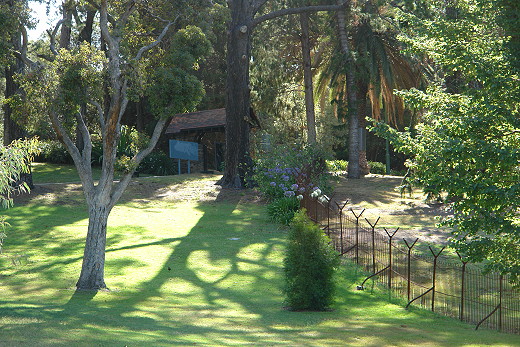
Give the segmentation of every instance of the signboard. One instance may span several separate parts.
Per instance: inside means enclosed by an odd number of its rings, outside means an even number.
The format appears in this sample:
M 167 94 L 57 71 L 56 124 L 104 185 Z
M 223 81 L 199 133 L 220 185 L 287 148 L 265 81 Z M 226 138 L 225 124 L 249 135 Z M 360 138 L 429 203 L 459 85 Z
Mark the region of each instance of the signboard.
M 170 158 L 178 159 L 191 160 L 198 161 L 198 143 L 192 142 L 183 141 L 175 140 L 169 140 Z

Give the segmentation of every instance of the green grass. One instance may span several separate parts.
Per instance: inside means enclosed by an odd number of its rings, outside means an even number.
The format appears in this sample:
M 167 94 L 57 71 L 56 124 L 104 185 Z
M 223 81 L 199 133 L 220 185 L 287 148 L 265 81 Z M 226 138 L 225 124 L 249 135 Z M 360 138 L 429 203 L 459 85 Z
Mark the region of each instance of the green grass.
M 133 187 L 116 208 L 109 219 L 106 272 L 106 280 L 111 292 L 75 292 L 73 288 L 79 273 L 87 220 L 86 208 L 78 191 L 64 191 L 57 200 L 36 200 L 7 211 L 11 225 L 0 260 L 0 346 L 180 346 L 184 345 L 231 346 L 253 345 L 266 346 L 280 345 L 293 346 L 476 346 L 480 345 L 519 346 L 520 337 L 487 330 L 474 331 L 474 327 L 418 309 L 407 310 L 391 302 L 385 294 L 376 290 L 356 291 L 355 287 L 364 276 L 351 265 L 345 265 L 340 272 L 338 298 L 331 312 L 291 312 L 283 309 L 283 262 L 286 232 L 268 221 L 264 206 L 240 202 L 240 195 L 220 202 L 182 202 L 155 200 L 145 203 Z M 144 185 L 150 182 L 166 185 L 169 178 L 138 180 Z
M 37 163 L 32 163 L 31 167 L 33 175 L 33 180 L 35 184 L 50 183 L 61 183 L 80 182 L 80 178 L 74 165 L 70 164 L 69 165 L 65 164 Z M 99 179 L 101 171 L 99 167 L 93 167 L 94 178 Z

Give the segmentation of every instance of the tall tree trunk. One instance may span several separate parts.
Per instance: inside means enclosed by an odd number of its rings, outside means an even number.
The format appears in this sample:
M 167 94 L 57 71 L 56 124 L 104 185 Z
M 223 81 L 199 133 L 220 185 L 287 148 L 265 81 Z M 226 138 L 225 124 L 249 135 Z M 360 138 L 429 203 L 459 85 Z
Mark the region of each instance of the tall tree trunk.
M 226 130 L 226 148 L 225 159 L 226 165 L 223 178 L 218 183 L 224 187 L 233 188 L 243 188 L 245 181 L 245 172 L 250 165 L 249 148 L 250 113 L 251 113 L 249 76 L 249 61 L 251 44 L 252 16 L 249 0 L 234 0 L 231 10 L 231 20 L 228 33 L 227 77 Z
M 357 89 L 358 114 L 358 118 L 359 152 L 359 157 L 360 175 L 366 175 L 370 173 L 370 169 L 366 155 L 366 116 L 368 115 L 367 94 L 368 90 L 368 86 L 365 82 L 358 78 Z
M 306 13 L 300 13 L 301 37 L 301 41 L 303 65 L 304 79 L 305 102 L 306 108 L 307 132 L 307 142 L 312 145 L 316 144 L 315 108 L 313 96 L 313 85 L 311 65 L 309 29 L 309 15 Z
M 62 48 L 68 49 L 70 44 L 71 38 L 72 15 L 74 4 L 71 0 L 65 0 L 62 4 L 62 10 L 63 16 L 62 18 L 64 21 L 61 26 L 60 37 L 59 47 Z
M 361 178 L 359 160 L 359 121 L 357 111 L 357 97 L 355 76 L 354 65 L 354 61 L 347 34 L 345 10 L 339 10 L 336 15 L 338 26 L 338 32 L 342 51 L 347 68 L 346 75 L 346 87 L 348 96 L 348 100 L 349 138 L 349 153 L 348 176 L 350 178 L 357 179 Z M 338 4 L 341 4 L 341 0 L 338 0 Z
M 18 123 L 13 120 L 13 111 L 9 104 L 5 103 L 3 107 L 4 109 L 4 122 L 3 141 L 4 145 L 8 145 L 13 141 L 17 139 L 23 138 L 26 134 L 22 127 L 19 126 Z M 4 94 L 6 100 L 11 97 L 19 93 L 20 93 L 20 87 L 14 79 L 15 75 L 24 71 L 25 65 L 21 59 L 16 59 L 10 66 L 5 69 L 5 81 L 6 85 Z M 22 49 L 22 43 L 21 32 L 12 33 L 11 42 L 14 50 L 20 52 Z
M 87 235 L 84 252 L 82 267 L 79 279 L 76 285 L 78 290 L 96 290 L 106 288 L 104 277 L 105 254 L 106 240 L 107 224 L 110 208 L 105 204 L 93 204 L 89 209 L 89 222 Z

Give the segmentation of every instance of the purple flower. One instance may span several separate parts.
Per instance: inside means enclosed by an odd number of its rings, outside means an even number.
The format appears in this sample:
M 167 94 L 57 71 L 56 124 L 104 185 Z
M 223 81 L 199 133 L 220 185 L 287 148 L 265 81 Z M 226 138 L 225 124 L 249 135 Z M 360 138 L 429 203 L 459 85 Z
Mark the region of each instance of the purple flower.
M 291 189 L 295 191 L 298 190 L 298 184 L 293 184 L 291 187 Z
M 289 191 L 285 191 L 284 195 L 287 197 L 290 197 L 295 196 L 295 192 L 291 190 L 287 190 Z
M 289 181 L 290 177 L 286 175 L 283 175 L 282 178 L 284 181 Z
M 301 187 L 297 190 L 301 193 L 305 192 L 305 187 Z
M 270 185 L 274 187 L 277 185 L 276 182 L 270 182 Z

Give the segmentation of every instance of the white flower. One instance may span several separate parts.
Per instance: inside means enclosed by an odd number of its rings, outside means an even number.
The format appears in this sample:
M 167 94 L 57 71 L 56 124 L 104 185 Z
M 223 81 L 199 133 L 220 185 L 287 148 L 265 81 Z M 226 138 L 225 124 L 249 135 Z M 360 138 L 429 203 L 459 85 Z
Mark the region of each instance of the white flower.
M 300 196 L 299 194 L 296 198 L 301 201 L 303 199 L 303 195 L 300 194 Z

